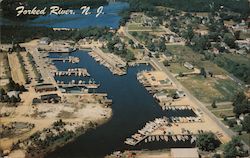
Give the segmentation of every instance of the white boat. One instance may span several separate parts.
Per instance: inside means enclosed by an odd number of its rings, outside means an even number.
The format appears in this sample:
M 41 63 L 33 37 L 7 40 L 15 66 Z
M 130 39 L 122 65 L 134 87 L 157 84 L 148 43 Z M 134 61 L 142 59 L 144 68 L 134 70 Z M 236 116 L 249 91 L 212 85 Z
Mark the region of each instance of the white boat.
M 180 141 L 182 139 L 181 135 L 177 135 L 177 139 Z
M 152 141 L 155 141 L 155 136 L 152 136 Z
M 177 139 L 176 136 L 173 135 L 172 137 L 173 141 L 175 141 L 176 143 Z
M 186 140 L 184 136 L 183 135 L 181 140 L 184 141 Z
M 165 135 L 164 138 L 167 143 L 168 140 L 168 136 Z
M 160 136 L 156 135 L 156 140 L 159 141 L 159 137 Z
M 194 136 L 192 136 L 190 142 L 193 143 L 196 141 L 196 137 Z
M 151 140 L 151 136 L 148 137 L 149 142 L 151 142 L 152 138 Z
M 162 134 L 160 137 L 161 140 L 164 140 L 164 136 Z

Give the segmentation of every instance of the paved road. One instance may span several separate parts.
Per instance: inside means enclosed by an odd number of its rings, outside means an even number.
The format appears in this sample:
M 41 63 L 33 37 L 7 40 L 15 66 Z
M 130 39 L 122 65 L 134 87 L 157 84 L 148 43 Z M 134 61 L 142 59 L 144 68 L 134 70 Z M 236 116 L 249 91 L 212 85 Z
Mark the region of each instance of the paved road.
M 180 89 L 185 92 L 186 96 L 188 96 L 193 102 L 199 106 L 201 110 L 213 120 L 225 133 L 231 137 L 235 136 L 236 134 L 231 130 L 226 127 L 216 116 L 212 114 L 212 112 L 207 109 L 206 106 L 197 99 L 183 86 L 180 83 L 171 73 L 166 67 L 155 58 L 151 58 L 151 63 L 157 67 L 158 67 L 159 70 L 164 71 L 172 82 L 176 84 L 177 88 Z M 242 142 L 247 150 L 250 150 L 248 145 L 244 142 Z
M 151 58 L 150 60 L 151 65 L 152 65 L 160 70 L 165 72 L 171 81 L 176 84 L 177 88 L 185 92 L 188 97 L 196 104 L 200 107 L 200 109 L 214 121 L 225 133 L 231 137 L 236 136 L 236 133 L 235 133 L 231 130 L 226 127 L 216 116 L 212 114 L 212 112 L 207 109 L 206 106 L 197 99 L 183 86 L 182 85 L 162 63 L 158 62 L 159 61 L 155 58 Z M 146 52 L 150 52 L 147 47 L 143 44 L 141 43 L 131 35 L 130 35 L 128 31 L 127 24 L 124 29 L 124 34 L 134 42 L 142 45 Z M 250 149 L 248 145 L 244 142 L 242 140 L 242 142 L 247 150 L 250 151 Z

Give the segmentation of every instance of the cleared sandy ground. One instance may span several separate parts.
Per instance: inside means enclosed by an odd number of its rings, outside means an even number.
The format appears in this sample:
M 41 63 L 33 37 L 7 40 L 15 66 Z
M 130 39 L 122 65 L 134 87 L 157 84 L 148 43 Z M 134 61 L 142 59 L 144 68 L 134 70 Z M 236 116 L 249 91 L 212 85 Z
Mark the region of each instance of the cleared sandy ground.
M 21 84 L 25 84 L 25 80 L 22 72 L 20 68 L 20 64 L 18 59 L 16 55 L 16 53 L 11 53 L 13 54 L 8 54 L 9 62 L 11 70 L 12 78 L 15 82 Z
M 19 136 L 8 138 L 4 138 L 0 139 L 1 143 L 0 145 L 0 149 L 5 150 L 9 150 L 12 144 L 17 141 L 26 139 L 35 132 L 43 130 L 44 128 L 48 128 L 57 120 L 61 119 L 65 122 L 70 122 L 75 123 L 80 126 L 87 125 L 90 121 L 98 124 L 104 120 L 108 120 L 111 116 L 112 112 L 111 108 L 107 108 L 102 105 L 98 103 L 84 103 L 77 101 L 77 97 L 68 97 L 75 101 L 71 102 L 67 102 L 58 104 L 44 104 L 46 103 L 35 105 L 37 106 L 22 105 L 17 108 L 14 113 L 11 117 L 1 118 L 1 123 L 6 124 L 13 122 L 27 122 L 36 125 L 30 132 L 23 134 Z M 3 113 L 4 109 L 0 112 Z M 28 104 L 28 102 L 25 103 Z

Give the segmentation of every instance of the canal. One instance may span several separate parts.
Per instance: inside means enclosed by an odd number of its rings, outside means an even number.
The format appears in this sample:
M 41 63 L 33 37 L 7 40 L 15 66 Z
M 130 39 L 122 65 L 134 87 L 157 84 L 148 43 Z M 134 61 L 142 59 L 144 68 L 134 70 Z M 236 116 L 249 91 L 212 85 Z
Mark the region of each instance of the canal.
M 175 142 L 171 141 L 167 142 L 161 141 L 157 142 L 145 143 L 143 142 L 134 147 L 124 144 L 124 140 L 129 137 L 143 127 L 148 122 L 156 118 L 166 116 L 166 117 L 177 116 L 196 116 L 193 112 L 188 110 L 178 111 L 163 111 L 155 100 L 137 80 L 136 76 L 139 71 L 146 70 L 152 70 L 151 66 L 144 65 L 128 68 L 127 75 L 121 76 L 115 76 L 105 67 L 99 64 L 84 51 L 77 51 L 70 54 L 70 56 L 80 57 L 80 63 L 71 64 L 73 63 L 54 62 L 56 66 L 59 70 L 66 70 L 69 68 L 86 68 L 90 74 L 92 79 L 101 84 L 101 86 L 95 91 L 108 93 L 108 97 L 113 100 L 112 108 L 113 112 L 113 115 L 110 121 L 105 124 L 90 130 L 76 139 L 76 140 L 53 152 L 48 154 L 46 158 L 65 158 L 102 157 L 117 150 L 138 149 L 160 149 L 174 147 L 191 147 L 195 145 L 188 142 Z M 78 80 L 84 80 L 84 77 L 80 78 L 68 77 L 56 77 L 57 80 L 68 82 L 73 79 Z M 50 53 L 50 57 L 61 56 L 57 53 Z M 64 56 L 69 56 L 69 54 L 64 54 Z

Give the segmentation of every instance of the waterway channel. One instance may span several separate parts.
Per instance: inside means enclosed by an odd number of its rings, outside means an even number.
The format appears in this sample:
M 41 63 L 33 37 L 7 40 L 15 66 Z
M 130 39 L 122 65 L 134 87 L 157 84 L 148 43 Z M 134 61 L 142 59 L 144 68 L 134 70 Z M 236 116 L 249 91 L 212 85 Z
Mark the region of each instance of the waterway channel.
M 79 50 L 70 54 L 70 56 L 75 56 L 80 58 L 80 63 L 71 64 L 73 63 L 54 62 L 58 70 L 66 70 L 69 68 L 86 68 L 91 76 L 96 82 L 102 84 L 95 92 L 103 92 L 107 93 L 109 98 L 113 100 L 112 108 L 113 112 L 113 115 L 110 121 L 105 124 L 90 130 L 76 139 L 76 140 L 53 152 L 48 154 L 46 158 L 67 158 L 102 157 L 113 152 L 118 150 L 139 149 L 160 149 L 174 147 L 190 147 L 195 146 L 188 141 L 186 142 L 174 142 L 170 140 L 168 143 L 163 141 L 147 143 L 142 142 L 134 147 L 124 144 L 125 139 L 135 133 L 140 129 L 148 122 L 157 118 L 165 116 L 167 117 L 176 116 L 196 116 L 191 110 L 175 111 L 162 111 L 160 107 L 151 94 L 149 94 L 143 86 L 137 81 L 136 74 L 143 70 L 150 70 L 153 68 L 148 65 L 141 65 L 134 67 L 128 68 L 127 75 L 121 76 L 115 76 L 105 67 L 96 62 L 93 58 L 90 57 L 86 51 Z M 58 77 L 55 79 L 67 82 L 73 79 L 80 80 L 72 77 Z M 62 56 L 59 53 L 50 53 L 50 57 Z M 69 54 L 64 54 L 64 56 L 69 56 Z M 84 81 L 84 76 L 80 79 Z

